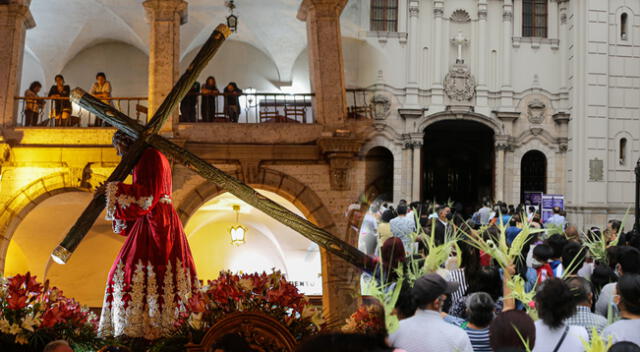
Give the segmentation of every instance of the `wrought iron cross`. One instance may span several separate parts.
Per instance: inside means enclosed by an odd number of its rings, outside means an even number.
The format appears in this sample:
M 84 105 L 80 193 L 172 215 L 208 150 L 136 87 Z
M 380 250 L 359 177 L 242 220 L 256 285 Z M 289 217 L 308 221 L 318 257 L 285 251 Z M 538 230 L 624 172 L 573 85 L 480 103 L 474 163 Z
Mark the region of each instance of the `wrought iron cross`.
M 258 193 L 254 189 L 203 160 L 194 154 L 157 134 L 162 125 L 191 87 L 203 69 L 230 33 L 226 25 L 219 25 L 191 63 L 148 124 L 143 126 L 133 119 L 97 99 L 79 88 L 74 89 L 71 95 L 71 100 L 133 138 L 135 142 L 111 175 L 106 181 L 123 181 L 132 170 L 143 151 L 150 146 L 155 148 L 198 173 L 202 177 L 210 181 L 280 222 L 298 232 L 329 252 L 360 268 L 364 267 L 368 257 L 357 249 L 334 235 L 308 221 Z M 52 254 L 53 259 L 60 264 L 65 263 L 87 233 L 105 206 L 105 197 L 103 195 L 94 198 L 71 229 L 65 238 Z

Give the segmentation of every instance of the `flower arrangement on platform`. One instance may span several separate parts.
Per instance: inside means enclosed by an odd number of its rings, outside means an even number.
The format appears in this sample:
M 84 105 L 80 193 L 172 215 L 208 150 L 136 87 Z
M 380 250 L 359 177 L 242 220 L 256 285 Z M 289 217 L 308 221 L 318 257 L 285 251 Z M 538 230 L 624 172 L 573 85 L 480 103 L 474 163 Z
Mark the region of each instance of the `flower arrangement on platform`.
M 381 305 L 361 305 L 346 321 L 346 325 L 343 326 L 341 330 L 346 333 L 356 333 L 370 335 L 380 335 L 385 336 L 386 332 L 384 318 L 385 314 L 384 309 Z
M 207 286 L 203 287 L 200 293 L 191 297 L 189 301 L 191 313 L 183 317 L 187 327 L 195 336 L 197 331 L 203 333 L 220 318 L 231 313 L 245 311 L 258 311 L 263 312 L 275 318 L 287 326 L 293 336 L 300 340 L 319 331 L 323 323 L 322 319 L 318 310 L 311 306 L 306 298 L 292 283 L 288 282 L 280 271 L 274 271 L 270 273 L 235 274 L 224 270 L 216 280 L 209 281 Z
M 0 344 L 8 350 L 25 351 L 40 351 L 49 340 L 64 339 L 75 345 L 76 350 L 95 347 L 98 340 L 96 336 L 97 326 L 97 317 L 86 308 L 81 306 L 78 302 L 62 295 L 62 291 L 54 287 L 50 289 L 48 281 L 42 285 L 29 273 L 6 278 L 0 278 Z

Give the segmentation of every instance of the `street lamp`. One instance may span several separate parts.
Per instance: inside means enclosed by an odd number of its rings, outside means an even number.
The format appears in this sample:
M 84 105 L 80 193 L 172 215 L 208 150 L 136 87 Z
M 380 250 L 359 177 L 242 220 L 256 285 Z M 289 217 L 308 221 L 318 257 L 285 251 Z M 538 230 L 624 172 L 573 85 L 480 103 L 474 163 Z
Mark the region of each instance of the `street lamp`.
M 230 9 L 230 14 L 227 18 L 227 25 L 232 32 L 236 32 L 237 31 L 238 21 L 238 16 L 234 15 L 233 11 L 236 7 L 234 3 L 234 0 L 227 0 L 225 4 L 226 7 Z
M 229 228 L 229 233 L 231 237 L 231 244 L 235 246 L 239 246 L 245 243 L 246 237 L 247 228 L 239 223 L 238 219 L 239 215 L 240 205 L 233 205 L 233 210 L 236 214 L 236 224 Z

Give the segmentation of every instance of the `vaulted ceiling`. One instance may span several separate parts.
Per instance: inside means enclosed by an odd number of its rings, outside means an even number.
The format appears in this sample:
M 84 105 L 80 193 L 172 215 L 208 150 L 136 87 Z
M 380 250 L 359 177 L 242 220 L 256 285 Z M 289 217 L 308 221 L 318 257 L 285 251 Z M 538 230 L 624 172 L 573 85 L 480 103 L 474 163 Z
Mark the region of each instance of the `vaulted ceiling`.
M 102 42 L 119 41 L 130 44 L 148 54 L 149 43 L 149 27 L 146 21 L 143 0 L 32 0 L 31 10 L 37 26 L 27 32 L 26 50 L 42 67 L 45 74 L 53 74 L 62 70 L 67 62 L 84 49 Z M 256 47 L 272 58 L 278 69 L 281 81 L 290 80 L 292 68 L 296 59 L 306 46 L 306 24 L 296 19 L 297 10 L 302 0 L 236 0 L 236 13 L 239 17 L 239 30 L 233 34 L 232 39 L 245 42 Z M 203 44 L 208 36 L 219 23 L 225 22 L 228 10 L 224 5 L 224 0 L 188 0 L 188 22 L 181 27 L 181 53 L 183 57 Z M 353 24 L 347 24 L 346 28 L 353 28 Z

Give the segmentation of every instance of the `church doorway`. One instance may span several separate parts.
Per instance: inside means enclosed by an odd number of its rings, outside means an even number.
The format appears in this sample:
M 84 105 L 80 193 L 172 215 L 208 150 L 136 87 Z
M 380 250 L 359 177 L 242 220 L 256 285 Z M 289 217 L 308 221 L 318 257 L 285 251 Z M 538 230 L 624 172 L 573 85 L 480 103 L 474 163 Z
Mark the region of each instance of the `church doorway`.
M 422 153 L 422 173 L 423 177 L 422 190 L 423 199 L 443 203 L 450 201 L 461 203 L 467 213 L 472 212 L 481 202 L 483 198 L 493 198 L 494 152 L 494 134 L 492 129 L 480 123 L 472 121 L 447 120 L 435 123 L 426 128 Z
M 368 151 L 365 157 L 366 170 L 365 175 L 366 194 L 370 201 L 387 201 L 391 202 L 393 200 L 394 160 L 393 154 L 385 147 L 379 146 L 373 148 Z
M 521 193 L 520 195 L 521 203 L 524 203 L 524 196 L 525 192 L 537 192 L 546 193 L 546 177 L 547 161 L 545 155 L 541 152 L 537 150 L 532 150 L 524 154 L 521 161 Z
M 222 270 L 229 270 L 236 273 L 270 272 L 272 268 L 279 270 L 306 295 L 322 295 L 321 260 L 319 247 L 308 239 L 229 193 L 225 192 L 210 199 L 194 212 L 185 225 L 185 230 L 193 256 L 199 279 L 204 281 L 216 279 Z M 292 203 L 276 193 L 262 190 L 256 190 L 261 194 L 300 216 L 304 217 L 303 213 Z M 247 229 L 244 243 L 237 245 L 232 244 L 229 228 L 239 224 Z M 239 206 L 237 219 L 233 206 Z

